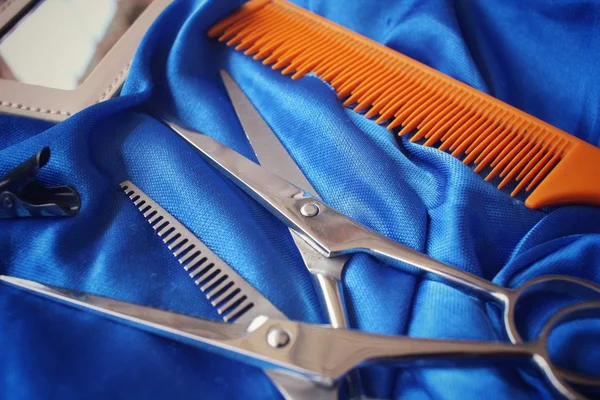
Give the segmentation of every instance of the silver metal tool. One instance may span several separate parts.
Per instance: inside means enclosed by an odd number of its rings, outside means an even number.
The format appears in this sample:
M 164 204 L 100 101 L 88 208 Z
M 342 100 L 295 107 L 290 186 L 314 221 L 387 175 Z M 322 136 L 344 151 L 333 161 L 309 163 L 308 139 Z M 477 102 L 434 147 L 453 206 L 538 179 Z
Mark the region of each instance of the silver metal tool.
M 283 319 L 284 315 L 259 293 L 184 226 L 130 181 L 123 181 L 120 186 L 166 245 L 213 306 L 226 322 L 240 321 L 241 323 L 248 322 L 258 315 L 267 315 L 273 318 Z
M 150 225 L 205 295 L 212 305 L 222 317 L 224 322 L 234 322 L 244 327 L 260 316 L 277 320 L 284 320 L 288 318 L 226 263 L 215 254 L 189 230 L 130 181 L 125 181 L 119 184 Z M 323 388 L 316 386 L 314 382 L 301 376 L 294 376 L 275 370 L 264 371 L 286 399 L 302 399 L 307 398 L 328 399 L 337 398 L 337 387 Z M 225 325 L 224 331 L 237 329 Z M 168 315 L 163 312 L 159 312 L 155 315 Z
M 505 360 L 528 360 L 535 364 L 558 391 L 571 400 L 585 398 L 570 387 L 550 358 L 546 347 L 550 333 L 560 325 L 576 319 L 600 316 L 600 301 L 581 303 L 567 307 L 554 315 L 545 325 L 537 339 L 527 343 L 513 344 L 509 343 L 420 339 L 403 336 L 388 336 L 334 328 L 260 316 L 245 324 L 226 324 L 159 310 L 120 301 L 43 285 L 35 282 L 0 275 L 0 280 L 22 289 L 28 290 L 73 306 L 93 311 L 157 334 L 224 355 L 234 355 L 245 362 L 272 371 L 293 385 L 309 382 L 313 383 L 312 389 L 300 393 L 297 398 L 314 399 L 320 394 L 325 394 L 350 370 L 366 363 L 397 363 L 421 366 L 426 366 L 450 360 L 463 364 L 489 362 Z M 297 379 L 302 375 L 307 379 Z
M 166 122 L 172 129 L 196 148 L 207 161 L 277 217 L 312 247 L 313 251 L 332 258 L 356 252 L 365 252 L 383 259 L 392 265 L 413 273 L 423 274 L 432 279 L 442 281 L 478 298 L 498 303 L 503 309 L 505 331 L 511 342 L 517 346 L 523 343 L 515 322 L 515 312 L 520 300 L 528 293 L 541 290 L 571 294 L 585 301 L 600 301 L 600 286 L 582 279 L 564 276 L 547 276 L 534 279 L 517 288 L 505 288 L 477 276 L 442 263 L 377 233 L 338 212 L 321 201 L 206 135 L 184 129 L 172 123 Z M 567 381 L 578 384 L 600 386 L 600 379 L 554 369 L 556 388 L 563 393 L 575 393 L 574 389 L 567 389 Z
M 261 165 L 269 170 L 274 171 L 280 176 L 314 197 L 320 199 L 316 191 L 307 179 L 276 136 L 255 108 L 236 83 L 225 70 L 221 70 L 221 76 L 235 111 L 246 135 Z M 343 297 L 343 290 L 341 286 L 341 274 L 347 257 L 328 258 L 314 252 L 311 247 L 292 230 L 290 230 L 295 244 L 299 251 L 307 268 L 313 276 L 322 305 L 327 314 L 331 324 L 335 328 L 347 328 L 348 326 Z

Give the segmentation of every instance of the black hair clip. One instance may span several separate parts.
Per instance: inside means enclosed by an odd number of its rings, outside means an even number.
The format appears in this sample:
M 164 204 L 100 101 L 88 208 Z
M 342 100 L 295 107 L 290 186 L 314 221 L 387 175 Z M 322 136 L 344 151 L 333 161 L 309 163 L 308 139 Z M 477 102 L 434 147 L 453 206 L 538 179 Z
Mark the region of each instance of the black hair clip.
M 35 181 L 38 171 L 48 163 L 50 156 L 50 151 L 49 147 L 45 147 L 32 157 L 15 168 L 0 179 L 0 218 L 35 217 L 73 216 L 78 213 L 81 203 L 79 194 L 70 186 L 46 187 Z

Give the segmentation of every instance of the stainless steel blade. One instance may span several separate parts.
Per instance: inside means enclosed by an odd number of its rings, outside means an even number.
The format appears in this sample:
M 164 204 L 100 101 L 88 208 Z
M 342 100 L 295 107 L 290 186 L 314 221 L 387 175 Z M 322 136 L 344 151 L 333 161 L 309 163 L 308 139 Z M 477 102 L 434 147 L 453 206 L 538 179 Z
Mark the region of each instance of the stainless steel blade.
M 246 135 L 261 165 L 316 198 L 320 199 L 318 194 L 274 133 L 252 103 L 226 71 L 221 70 L 221 76 L 236 113 Z M 304 241 L 292 232 L 293 239 L 301 254 L 308 269 L 314 273 L 318 273 L 341 279 L 342 270 L 347 259 L 345 256 L 329 259 L 319 254 Z
M 120 185 L 142 214 L 203 293 L 225 322 L 231 322 L 248 323 L 258 316 L 263 315 L 275 319 L 286 319 L 285 315 L 249 284 L 235 271 L 215 254 L 191 232 L 141 190 L 128 180 Z
M 319 200 L 319 195 L 266 122 L 237 84 L 226 71 L 221 70 L 221 76 L 235 111 L 246 135 L 261 165 Z M 330 258 L 325 257 L 315 250 L 292 230 L 290 230 L 294 241 L 308 270 L 313 274 L 318 291 L 322 306 L 326 312 L 332 326 L 345 329 L 348 325 L 343 298 L 343 293 L 340 283 L 342 273 L 347 257 L 345 256 Z
M 251 102 L 236 83 L 226 71 L 221 70 L 221 76 L 235 111 L 246 135 L 254 151 L 258 158 L 260 165 L 275 173 L 282 178 L 293 184 L 314 197 L 320 199 L 318 194 L 274 133 Z
M 31 292 L 75 308 L 92 312 L 158 335 L 184 343 L 203 348 L 227 356 L 233 353 L 237 354 L 239 359 L 261 368 L 266 366 L 273 367 L 278 364 L 295 370 L 295 365 L 290 357 L 268 357 L 283 353 L 275 348 L 267 346 L 269 332 L 275 329 L 281 330 L 280 325 L 289 323 L 294 327 L 300 324 L 283 320 L 271 320 L 266 317 L 258 317 L 247 324 L 236 323 L 230 324 L 207 320 L 152 308 L 109 298 L 41 284 L 36 282 L 18 278 L 0 275 L 0 281 L 20 289 Z M 313 399 L 318 400 L 337 400 L 338 389 L 336 385 L 325 386 L 306 376 L 282 370 L 268 368 L 263 370 L 287 400 Z
M 259 367 L 270 366 L 267 372 L 286 399 L 335 399 L 338 393 L 336 382 L 358 366 L 375 363 L 393 363 L 397 365 L 430 366 L 445 366 L 450 362 L 453 367 L 465 365 L 470 366 L 486 363 L 526 360 L 533 361 L 556 391 L 569 399 L 584 399 L 575 386 L 561 376 L 563 370 L 553 364 L 546 349 L 549 332 L 562 322 L 597 316 L 600 309 L 600 302 L 583 302 L 563 309 L 553 316 L 536 339 L 526 343 L 510 343 L 482 341 L 421 339 L 404 336 L 381 335 L 352 330 L 333 330 L 329 327 L 285 320 L 271 320 L 266 317 L 259 317 L 246 326 L 239 324 L 224 324 L 151 308 L 103 297 L 40 284 L 36 282 L 0 275 L 0 281 L 77 308 L 95 312 L 101 315 L 180 342 L 204 348 L 226 356 L 236 355 L 237 359 Z M 598 380 L 592 378 L 590 385 L 595 386 Z
M 337 245 L 347 246 L 347 238 L 345 233 L 336 234 L 335 225 L 328 224 L 330 214 L 338 220 L 342 220 L 347 224 L 353 224 L 354 222 L 275 174 L 208 136 L 195 131 L 188 130 L 170 121 L 162 121 L 195 148 L 202 157 L 233 182 L 305 240 L 317 251 L 322 251 L 323 256 L 338 255 Z M 321 210 L 318 214 L 321 218 L 308 218 L 302 214 L 302 207 L 306 203 L 317 207 Z M 338 243 L 338 239 L 343 239 L 343 243 Z M 323 245 L 326 241 L 331 243 Z
M 243 324 L 230 324 L 202 319 L 139 305 L 105 297 L 75 291 L 43 284 L 29 280 L 0 275 L 0 280 L 18 288 L 23 289 L 77 308 L 94 311 L 100 314 L 135 323 L 136 326 L 145 325 L 164 332 L 180 333 L 184 336 L 196 336 L 210 342 L 211 340 L 220 341 L 234 340 L 245 336 L 248 326 Z

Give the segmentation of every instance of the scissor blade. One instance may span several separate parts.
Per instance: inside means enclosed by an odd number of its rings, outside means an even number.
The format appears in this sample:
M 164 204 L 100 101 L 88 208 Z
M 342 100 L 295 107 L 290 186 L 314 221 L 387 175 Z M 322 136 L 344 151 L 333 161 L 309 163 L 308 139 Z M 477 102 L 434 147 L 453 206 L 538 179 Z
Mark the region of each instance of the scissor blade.
M 203 134 L 185 129 L 170 121 L 162 121 L 198 150 L 199 154 L 233 182 L 309 243 L 312 248 L 327 257 L 330 252 L 311 237 L 305 237 L 306 232 L 310 231 L 307 226 L 306 218 L 302 216 L 299 206 L 305 202 L 322 203 L 307 193 L 271 172 L 210 137 Z
M 130 181 L 120 183 L 125 192 L 156 232 L 168 249 L 172 252 L 212 305 L 219 313 L 225 322 L 235 321 L 243 324 L 248 323 L 258 316 L 266 316 L 273 319 L 286 319 L 285 315 L 241 276 L 229 265 L 209 249 L 205 244 L 174 217 Z M 194 250 L 186 251 L 186 247 Z
M 0 281 L 19 288 L 83 310 L 92 311 L 122 322 L 126 322 L 161 335 L 176 338 L 181 337 L 209 344 L 243 337 L 246 333 L 248 325 L 242 324 L 230 324 L 196 318 L 172 312 L 160 310 L 135 304 L 58 287 L 44 285 L 34 281 L 12 277 L 0 275 Z
M 221 70 L 221 76 L 231 101 L 245 133 L 261 165 L 316 198 L 320 198 L 318 194 L 274 133 L 251 102 L 236 83 L 226 71 Z
M 267 345 L 267 337 L 273 329 L 280 330 L 280 326 L 289 326 L 290 332 L 298 332 L 298 327 L 306 324 L 282 320 L 271 320 L 266 317 L 258 317 L 249 324 L 230 324 L 205 320 L 171 312 L 159 310 L 113 299 L 46 285 L 33 281 L 0 275 L 0 281 L 12 286 L 81 310 L 94 312 L 100 315 L 167 338 L 206 349 L 230 357 L 235 354 L 237 359 L 262 368 L 267 367 L 276 368 L 264 370 L 282 392 L 287 399 L 311 398 L 322 400 L 336 398 L 337 388 L 333 386 L 321 386 L 309 376 L 315 376 L 319 382 L 327 378 L 317 375 L 323 372 L 321 366 L 313 363 L 311 356 L 306 365 L 295 363 L 295 357 L 275 347 Z
M 235 111 L 246 135 L 262 167 L 274 172 L 279 176 L 316 198 L 320 199 L 317 192 L 302 172 L 293 159 L 252 103 L 233 79 L 226 71 L 221 70 L 221 76 Z M 344 256 L 329 259 L 316 252 L 303 240 L 292 231 L 292 237 L 301 255 L 306 266 L 311 273 L 320 273 L 340 280 L 343 268 L 348 257 Z M 330 315 L 330 318 L 335 318 L 335 325 L 344 324 L 342 316 L 338 315 L 334 316 Z M 325 303 L 331 303 L 333 299 L 325 299 Z

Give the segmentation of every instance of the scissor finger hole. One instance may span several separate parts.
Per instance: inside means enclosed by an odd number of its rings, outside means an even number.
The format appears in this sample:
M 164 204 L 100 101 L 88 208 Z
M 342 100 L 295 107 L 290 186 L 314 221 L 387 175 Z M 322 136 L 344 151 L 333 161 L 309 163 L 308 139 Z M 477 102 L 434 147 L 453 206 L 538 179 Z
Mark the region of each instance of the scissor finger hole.
M 540 332 L 540 340 L 545 341 L 548 355 L 553 365 L 561 370 L 561 376 L 576 390 L 587 397 L 596 398 L 600 395 L 600 301 L 594 302 L 580 303 L 564 308 L 552 317 Z
M 514 305 L 514 328 L 518 329 L 518 334 L 522 341 L 528 341 L 535 340 L 545 324 L 560 310 L 568 306 L 586 301 L 600 301 L 600 287 L 585 281 L 576 278 L 548 276 L 532 280 L 517 289 Z

